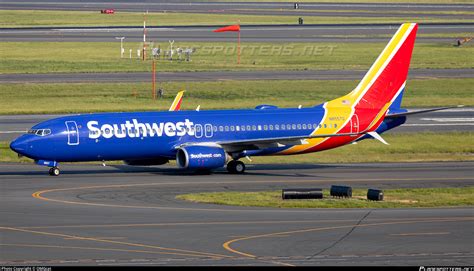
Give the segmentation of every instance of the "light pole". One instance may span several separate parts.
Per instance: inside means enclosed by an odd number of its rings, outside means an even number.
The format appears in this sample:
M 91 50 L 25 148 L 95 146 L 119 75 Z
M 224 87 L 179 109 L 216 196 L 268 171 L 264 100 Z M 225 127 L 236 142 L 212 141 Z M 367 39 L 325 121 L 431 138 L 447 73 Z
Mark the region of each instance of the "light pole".
M 121 49 L 121 58 L 123 58 L 124 51 L 123 44 L 123 40 L 126 38 L 124 37 L 115 37 L 115 39 L 120 39 Z

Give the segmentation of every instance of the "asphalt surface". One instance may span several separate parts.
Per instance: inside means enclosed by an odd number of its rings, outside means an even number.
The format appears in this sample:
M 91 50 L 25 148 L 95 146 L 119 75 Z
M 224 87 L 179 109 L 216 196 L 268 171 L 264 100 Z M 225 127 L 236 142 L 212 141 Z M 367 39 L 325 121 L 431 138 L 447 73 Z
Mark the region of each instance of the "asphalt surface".
M 158 81 L 207 81 L 230 80 L 358 80 L 362 78 L 367 71 L 357 70 L 305 70 L 300 71 L 220 71 L 198 72 L 158 72 L 156 76 Z M 99 82 L 103 83 L 124 82 L 151 82 L 151 72 L 120 72 L 118 73 L 59 73 L 37 74 L 0 74 L 0 83 L 95 83 Z M 474 78 L 474 73 L 472 69 L 411 69 L 409 73 L 409 79 L 452 78 Z
M 350 185 L 355 188 L 446 187 L 465 187 L 474 185 L 473 162 L 449 163 L 307 165 L 249 165 L 247 174 L 237 176 L 219 172 L 209 175 L 185 175 L 170 167 L 136 168 L 123 166 L 107 167 L 91 165 L 64 165 L 62 175 L 55 177 L 48 176 L 46 168 L 28 164 L 0 164 L 0 265 L 242 265 L 424 265 L 474 265 L 474 207 L 395 209 L 284 209 L 237 207 L 186 202 L 175 199 L 178 194 L 215 191 L 255 191 L 302 187 L 319 187 L 327 190 L 332 184 Z
M 407 122 L 403 125 L 392 130 L 388 133 L 413 132 L 441 132 L 464 131 L 474 131 L 474 108 L 466 107 L 468 108 L 457 108 L 434 112 L 430 112 L 416 115 L 412 115 L 407 118 Z M 62 116 L 64 115 L 0 115 L 0 141 L 10 141 L 24 133 L 37 123 L 50 119 Z M 410 109 L 414 111 L 418 109 Z
M 217 191 L 254 191 L 312 187 L 328 188 L 334 184 L 350 185 L 356 188 L 464 187 L 474 185 L 473 162 L 452 162 L 448 163 L 305 165 L 248 165 L 248 173 L 238 176 L 219 171 L 211 175 L 187 175 L 169 166 L 151 167 L 108 166 L 72 164 L 61 165 L 62 173 L 59 177 L 47 176 L 47 168 L 26 164 L 0 164 L 0 265 L 144 265 L 312 265 L 453 265 L 474 266 L 474 207 L 395 209 L 279 209 L 226 206 L 186 202 L 175 199 L 178 194 Z M 355 17 L 382 16 L 390 9 L 392 16 L 405 16 L 403 11 L 434 11 L 430 14 L 413 16 L 463 18 L 467 15 L 442 15 L 433 13 L 439 11 L 474 11 L 474 4 L 359 4 L 305 3 L 300 5 L 301 11 L 294 11 L 289 3 L 187 3 L 183 2 L 165 3 L 144 0 L 139 3 L 128 1 L 65 1 L 53 0 L 43 3 L 21 0 L 0 2 L 0 9 L 96 10 L 106 8 L 128 11 L 157 11 L 279 15 L 306 15 Z M 243 28 L 246 41 L 303 41 L 386 42 L 387 38 L 374 38 L 369 35 L 392 34 L 396 26 L 263 26 Z M 126 36 L 128 41 L 140 41 L 142 33 L 140 28 L 118 29 L 0 29 L 0 41 L 115 41 L 115 36 Z M 406 124 L 391 132 L 448 131 L 456 130 L 471 131 L 474 125 L 473 108 L 463 108 L 412 116 Z M 148 81 L 149 73 L 106 74 L 0 75 L 0 83 L 89 82 L 131 82 Z M 364 71 L 307 71 L 301 72 L 277 72 L 256 74 L 252 72 L 225 72 L 217 74 L 218 80 L 276 79 L 313 79 L 357 80 Z M 150 40 L 203 41 L 235 41 L 234 34 L 212 35 L 212 27 L 177 28 L 149 28 Z M 58 115 L 24 115 L 20 116 L 0 116 L 0 140 L 10 140 L 37 123 Z M 472 73 L 468 70 L 413 70 L 410 78 L 439 77 L 472 78 Z M 457 33 L 472 32 L 473 25 L 421 25 L 419 33 Z M 168 81 L 216 80 L 216 73 L 200 73 L 160 74 Z M 417 41 L 454 43 L 453 39 L 420 37 Z
M 387 42 L 399 26 L 399 24 L 361 25 L 356 24 L 336 25 L 298 25 L 287 25 L 241 26 L 241 36 L 242 42 L 361 42 Z M 11 29 L 4 28 L 0 29 L 0 41 L 25 41 L 72 42 L 117 42 L 116 37 L 125 37 L 125 42 L 143 42 L 143 29 L 141 25 L 136 27 L 50 27 Z M 170 40 L 192 42 L 236 42 L 235 33 L 229 32 L 217 33 L 211 32 L 219 26 L 183 26 L 155 27 L 149 26 L 147 30 L 147 41 L 161 42 Z M 474 23 L 442 23 L 438 24 L 419 24 L 417 42 L 442 42 L 455 45 L 456 39 L 448 38 L 425 37 L 421 34 L 454 34 L 459 33 L 459 38 L 463 38 L 461 33 L 470 33 L 474 27 Z M 387 35 L 381 37 L 376 35 Z
M 428 11 L 435 12 L 444 11 L 457 12 L 474 11 L 474 5 L 468 3 L 458 4 L 431 4 L 409 3 L 312 3 L 299 3 L 298 9 L 294 9 L 294 3 L 290 2 L 240 2 L 196 1 L 180 0 L 171 2 L 159 0 L 157 1 L 146 0 L 138 2 L 131 0 L 112 1 L 94 0 L 83 1 L 71 0 L 50 0 L 40 3 L 29 0 L 21 0 L 17 1 L 4 1 L 0 2 L 0 9 L 31 10 L 79 10 L 98 11 L 102 9 L 114 9 L 118 11 L 129 11 L 142 12 L 147 10 L 151 12 L 165 11 L 184 12 L 223 13 L 235 13 L 241 11 L 252 10 L 262 14 L 270 14 L 286 11 L 291 11 L 297 13 L 301 12 L 322 11 L 344 11 L 357 14 L 362 11 L 364 15 L 368 10 L 373 14 L 385 15 L 390 14 L 397 14 L 397 12 L 405 12 Z
M 465 12 L 474 12 L 474 4 L 452 4 L 382 3 L 300 3 L 298 9 L 294 9 L 293 3 L 265 2 L 198 2 L 176 1 L 171 2 L 163 1 L 142 1 L 138 2 L 129 0 L 117 1 L 67 1 L 53 0 L 45 2 L 23 1 L 0 1 L 0 10 L 79 10 L 98 11 L 104 9 L 114 9 L 118 12 L 122 11 L 143 12 L 147 10 L 151 12 L 187 12 L 209 14 L 243 14 L 260 15 L 291 16 L 295 17 L 294 25 L 277 25 L 253 26 L 242 24 L 241 29 L 243 42 L 252 42 L 386 42 L 386 38 L 373 36 L 377 35 L 391 35 L 398 28 L 398 24 L 379 24 L 359 25 L 355 24 L 335 25 L 298 25 L 297 18 L 314 16 L 331 17 L 337 16 L 346 17 L 385 17 L 400 18 L 400 24 L 408 18 L 415 20 L 430 18 L 449 20 L 474 20 L 474 15 Z M 126 41 L 137 42 L 142 41 L 143 33 L 142 26 L 138 22 L 136 27 L 65 27 L 48 27 L 17 29 L 0 28 L 0 41 L 53 41 L 100 42 L 115 41 L 115 37 L 126 36 Z M 218 26 L 170 26 L 160 27 L 148 26 L 148 41 L 205 41 L 209 42 L 228 41 L 235 41 L 235 33 L 221 33 L 217 35 L 211 31 Z M 447 33 L 451 34 L 472 32 L 474 23 L 460 24 L 447 23 L 431 24 L 427 23 L 419 26 L 418 34 L 432 34 Z M 455 38 L 441 38 L 425 37 L 419 35 L 417 42 L 438 42 L 455 43 Z

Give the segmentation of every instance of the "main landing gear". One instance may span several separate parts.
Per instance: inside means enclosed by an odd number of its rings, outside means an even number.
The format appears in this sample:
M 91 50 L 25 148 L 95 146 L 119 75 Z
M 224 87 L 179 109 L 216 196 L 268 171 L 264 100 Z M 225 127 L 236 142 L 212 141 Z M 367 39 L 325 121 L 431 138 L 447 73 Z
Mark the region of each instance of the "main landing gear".
M 245 172 L 245 165 L 243 162 L 236 160 L 231 160 L 227 165 L 227 169 L 229 173 L 236 174 L 241 174 Z
M 57 167 L 53 167 L 49 169 L 49 175 L 54 176 L 59 176 L 60 172 L 59 168 Z

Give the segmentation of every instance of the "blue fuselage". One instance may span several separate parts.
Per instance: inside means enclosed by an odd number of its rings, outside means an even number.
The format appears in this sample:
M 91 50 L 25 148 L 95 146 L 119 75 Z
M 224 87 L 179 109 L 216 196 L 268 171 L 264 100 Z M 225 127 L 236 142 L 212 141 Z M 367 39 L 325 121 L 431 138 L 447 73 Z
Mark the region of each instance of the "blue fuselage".
M 33 159 L 63 162 L 117 160 L 150 159 L 158 157 L 175 158 L 177 146 L 186 143 L 215 142 L 309 135 L 317 128 L 323 129 L 332 123 L 321 123 L 326 110 L 321 105 L 312 108 L 294 109 L 283 109 L 223 110 L 195 111 L 163 112 L 108 113 L 75 115 L 48 120 L 33 127 L 32 131 L 50 130 L 50 134 L 42 135 L 31 133 L 23 135 L 14 141 L 10 146 L 17 152 Z M 263 150 L 253 151 L 251 155 L 277 154 L 288 147 L 271 147 Z M 399 121 L 395 125 L 385 122 L 381 124 L 379 133 L 404 123 Z

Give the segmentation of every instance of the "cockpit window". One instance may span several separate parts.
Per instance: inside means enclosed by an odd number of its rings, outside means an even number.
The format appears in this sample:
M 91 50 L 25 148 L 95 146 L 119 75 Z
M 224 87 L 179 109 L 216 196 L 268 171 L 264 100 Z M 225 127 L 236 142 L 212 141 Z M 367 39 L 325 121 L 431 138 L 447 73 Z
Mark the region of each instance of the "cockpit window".
M 51 134 L 51 130 L 49 129 L 32 129 L 28 131 L 28 134 L 34 134 L 40 136 L 45 136 Z

